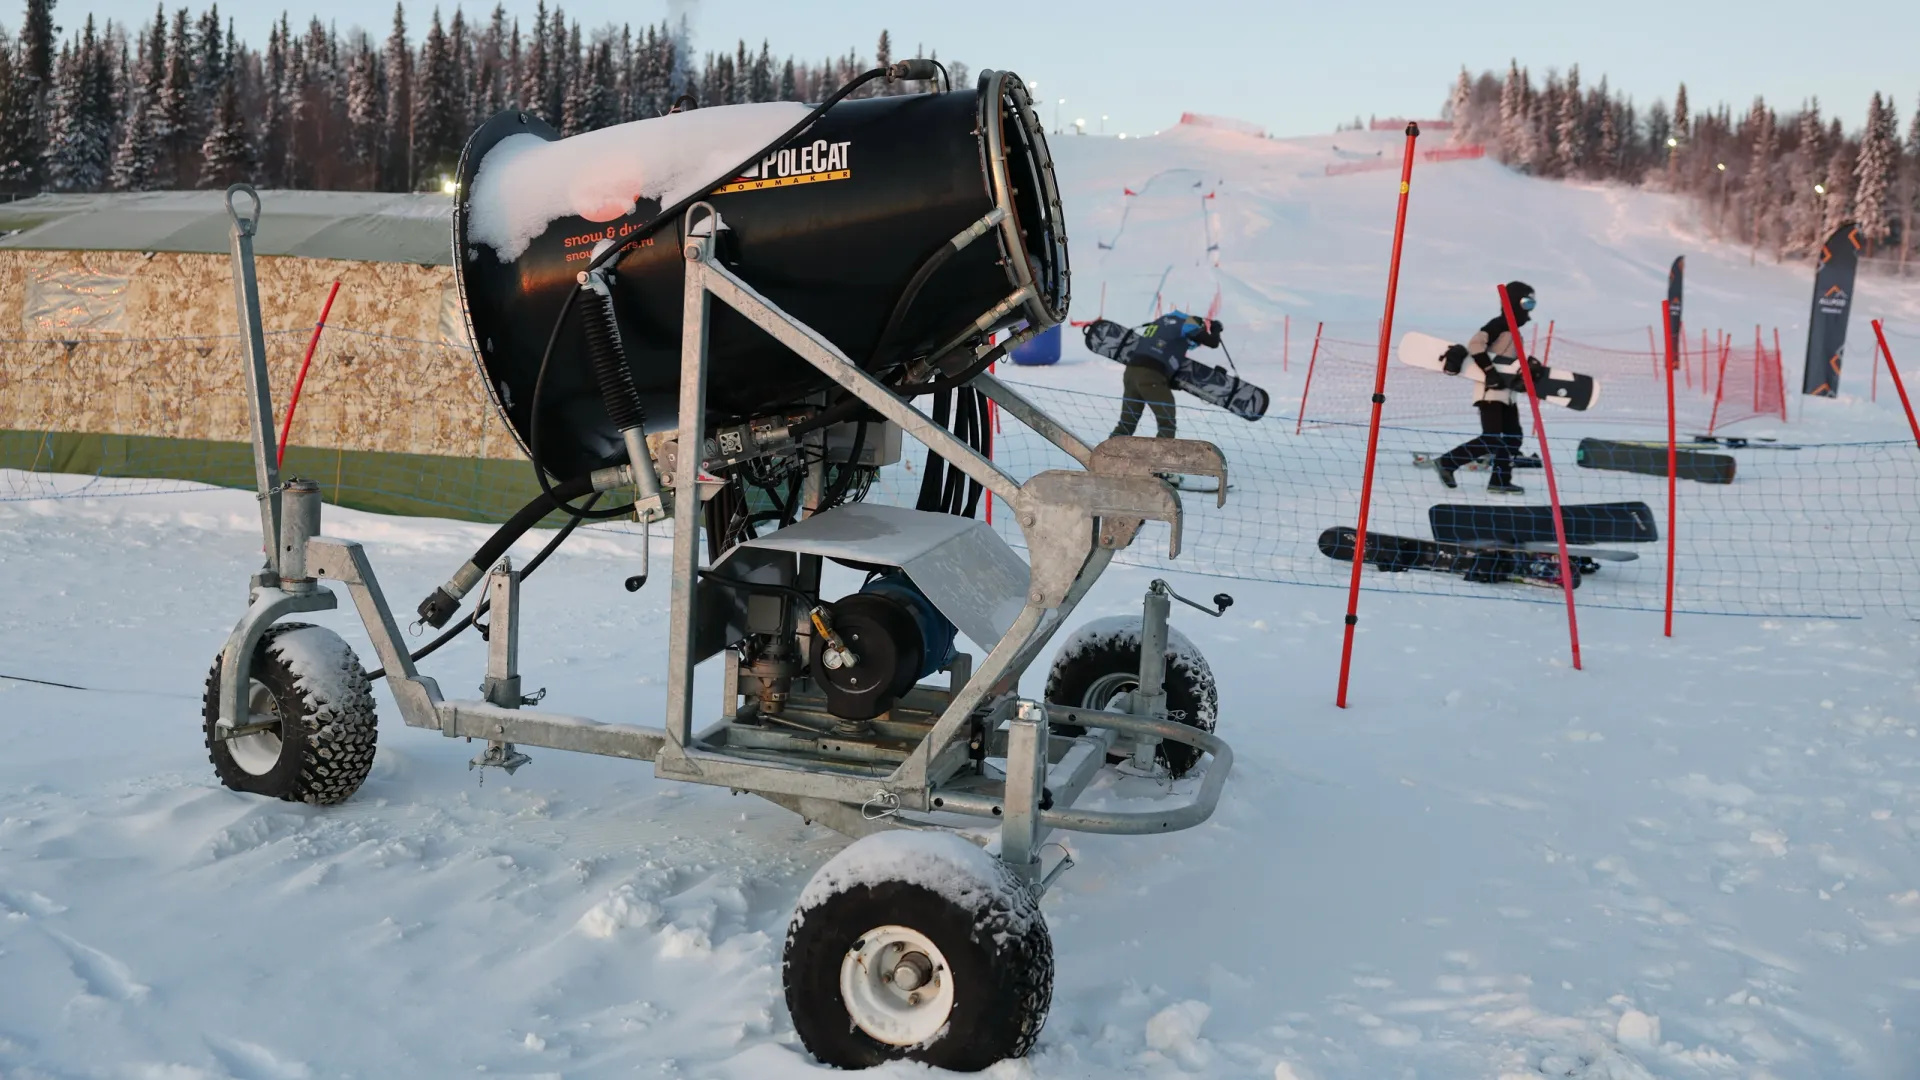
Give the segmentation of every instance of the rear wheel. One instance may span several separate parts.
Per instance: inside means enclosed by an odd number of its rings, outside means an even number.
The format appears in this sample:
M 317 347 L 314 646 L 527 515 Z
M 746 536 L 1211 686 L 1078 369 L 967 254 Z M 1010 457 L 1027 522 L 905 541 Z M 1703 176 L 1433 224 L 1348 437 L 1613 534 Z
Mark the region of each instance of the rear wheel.
M 356 654 L 336 633 L 300 622 L 270 626 L 255 649 L 245 701 L 246 712 L 232 733 L 218 722 L 222 664 L 217 656 L 207 680 L 203 708 L 203 732 L 210 759 L 221 782 L 231 789 L 293 801 L 325 805 L 342 802 L 355 793 L 370 771 L 375 754 L 377 729 L 371 689 Z
M 975 1071 L 1027 1054 L 1043 1026 L 1051 1001 L 1053 966 L 1051 940 L 1032 891 L 1001 862 L 953 835 L 893 833 L 867 837 L 848 848 L 814 876 L 790 925 L 783 964 L 785 994 L 797 1034 L 821 1063 L 842 1068 L 866 1068 L 902 1057 L 944 1069 Z
M 1049 704 L 1086 709 L 1125 711 L 1128 695 L 1138 689 L 1142 633 L 1138 617 L 1118 616 L 1087 623 L 1062 645 L 1051 666 L 1045 696 Z M 1211 732 L 1217 724 L 1217 688 L 1209 666 L 1196 647 L 1175 629 L 1169 626 L 1164 686 L 1169 720 Z M 1154 757 L 1174 779 L 1184 776 L 1197 764 L 1203 752 L 1196 746 L 1161 740 Z M 1053 731 L 1068 738 L 1084 732 L 1079 725 L 1055 724 Z M 1118 762 L 1130 755 L 1115 752 L 1109 757 Z

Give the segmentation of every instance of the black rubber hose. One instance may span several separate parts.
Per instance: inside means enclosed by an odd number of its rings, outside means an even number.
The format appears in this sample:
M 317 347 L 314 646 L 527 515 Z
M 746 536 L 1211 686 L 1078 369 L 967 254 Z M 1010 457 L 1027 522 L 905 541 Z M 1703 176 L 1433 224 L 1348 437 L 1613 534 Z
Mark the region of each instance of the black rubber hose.
M 592 512 L 569 505 L 565 499 L 556 495 L 557 490 L 550 482 L 541 457 L 541 407 L 547 370 L 559 334 L 581 288 L 577 285 L 569 291 L 553 326 L 537 372 L 530 409 L 530 425 L 528 446 L 529 456 L 535 472 L 536 480 L 544 495 L 552 499 L 554 508 L 589 519 L 597 520 L 613 518 L 628 512 L 626 508 Z
M 593 493 L 593 482 L 590 474 L 562 482 L 554 488 L 551 498 L 545 493 L 538 496 L 517 512 L 479 547 L 471 560 L 476 566 L 485 567 L 493 565 L 516 542 L 532 528 L 556 510 L 559 504 L 576 497 Z M 621 508 L 612 513 L 627 513 L 627 509 Z M 588 515 L 573 511 L 584 519 Z
M 490 601 L 483 598 L 473 611 L 446 631 L 409 656 L 415 663 L 430 655 L 472 626 L 478 617 L 490 609 Z M 559 548 L 585 518 L 577 512 L 536 555 L 521 569 L 520 576 L 524 583 L 553 552 Z M 366 672 L 369 682 L 385 677 L 384 667 Z M 590 509 L 602 493 L 593 493 L 584 505 Z
M 437 587 L 418 607 L 417 611 L 422 621 L 436 628 L 443 626 L 458 608 L 466 590 L 457 595 L 449 588 L 464 577 L 469 582 L 476 582 L 485 568 L 492 565 L 529 530 L 572 498 L 593 493 L 593 477 L 589 474 L 566 481 L 536 496 L 499 527 L 480 547 L 448 584 Z M 588 508 L 570 509 L 570 516 L 593 517 Z

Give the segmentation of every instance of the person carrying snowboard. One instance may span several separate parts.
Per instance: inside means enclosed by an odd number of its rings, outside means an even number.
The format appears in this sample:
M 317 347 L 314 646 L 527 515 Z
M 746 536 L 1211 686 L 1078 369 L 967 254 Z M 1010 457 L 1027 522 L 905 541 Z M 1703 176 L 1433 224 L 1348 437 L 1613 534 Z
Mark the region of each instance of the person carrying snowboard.
M 1515 334 L 1528 323 L 1537 301 L 1533 289 L 1522 281 L 1512 281 L 1505 288 L 1516 310 L 1517 325 L 1510 329 L 1504 314 L 1497 315 L 1474 334 L 1466 346 L 1455 344 L 1446 353 L 1442 367 L 1449 374 L 1459 374 L 1469 358 L 1484 374 L 1474 393 L 1474 405 L 1479 414 L 1482 433 L 1434 460 L 1435 470 L 1447 488 L 1457 487 L 1454 472 L 1482 455 L 1493 460 L 1488 491 L 1501 494 L 1522 494 L 1525 490 L 1512 482 L 1513 461 L 1522 444 L 1523 432 L 1514 394 L 1525 392 L 1525 383 L 1519 368 Z M 1536 383 L 1542 379 L 1544 368 L 1530 359 Z
M 1220 347 L 1222 323 L 1175 310 L 1136 330 L 1134 346 L 1125 358 L 1122 414 L 1111 434 L 1116 437 L 1133 435 L 1146 408 L 1152 408 L 1156 423 L 1156 438 L 1176 438 L 1176 410 L 1171 381 L 1178 374 L 1190 348 L 1196 344 L 1214 348 Z

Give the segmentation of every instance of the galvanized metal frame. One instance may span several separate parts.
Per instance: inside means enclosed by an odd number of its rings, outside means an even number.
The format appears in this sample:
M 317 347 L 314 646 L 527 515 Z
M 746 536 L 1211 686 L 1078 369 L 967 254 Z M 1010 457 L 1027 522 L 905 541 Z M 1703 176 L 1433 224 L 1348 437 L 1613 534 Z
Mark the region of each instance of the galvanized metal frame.
M 518 767 L 515 743 L 654 761 L 657 775 L 749 791 L 843 831 L 939 826 L 898 812 L 959 814 L 1000 822 L 1000 854 L 1024 877 L 1043 885 L 1039 849 L 1053 829 L 1137 834 L 1190 827 L 1211 816 L 1232 763 L 1232 752 L 1215 735 L 1166 719 L 1163 695 L 1136 695 L 1129 712 L 1051 707 L 1016 697 L 1017 681 L 1144 519 L 1167 521 L 1176 554 L 1181 516 L 1178 496 L 1149 470 L 1169 459 L 1192 469 L 1225 465 L 1211 445 L 1174 440 L 1158 455 L 1107 452 L 1110 443 L 1092 448 L 1005 384 L 984 375 L 974 384 L 1086 468 L 1043 472 L 1022 484 L 882 384 L 815 331 L 790 317 L 713 259 L 711 229 L 687 229 L 678 438 L 683 447 L 703 444 L 711 299 L 717 297 L 1001 499 L 1021 526 L 1029 551 L 1029 584 L 1024 606 L 978 666 L 959 665 L 939 717 L 904 760 L 884 777 L 808 759 L 781 760 L 726 752 L 732 715 L 697 733 L 692 724 L 701 500 L 675 497 L 666 715 L 663 728 L 610 723 L 519 708 L 517 574 L 504 564 L 491 575 L 492 627 L 485 701 L 445 701 L 435 681 L 417 672 L 363 547 L 319 534 L 319 491 L 304 483 L 289 491 L 293 508 L 281 515 L 278 475 L 269 459 L 271 411 L 247 220 L 233 212 L 236 293 L 248 332 L 253 441 L 271 564 L 255 581 L 252 603 L 230 637 L 222 659 L 221 723 L 232 730 L 243 722 L 251 656 L 267 627 L 286 613 L 334 608 L 338 600 L 319 580 L 343 583 L 373 643 L 405 723 L 490 744 L 474 763 Z M 1191 802 L 1142 812 L 1082 811 L 1071 808 L 1122 735 L 1149 756 L 1158 739 L 1194 745 L 1215 759 Z M 1159 687 L 1169 604 L 1150 590 L 1143 618 L 1142 685 Z M 980 717 L 1006 762 L 1006 776 L 959 775 L 970 723 Z M 675 454 L 673 492 L 699 492 L 700 454 Z M 1065 746 L 1049 738 L 1049 720 L 1087 729 Z M 1033 299 L 1029 283 L 994 311 Z M 814 515 L 820 486 L 817 475 L 808 485 Z M 625 479 L 626 470 L 607 470 L 609 484 Z M 714 212 L 698 203 L 688 218 Z

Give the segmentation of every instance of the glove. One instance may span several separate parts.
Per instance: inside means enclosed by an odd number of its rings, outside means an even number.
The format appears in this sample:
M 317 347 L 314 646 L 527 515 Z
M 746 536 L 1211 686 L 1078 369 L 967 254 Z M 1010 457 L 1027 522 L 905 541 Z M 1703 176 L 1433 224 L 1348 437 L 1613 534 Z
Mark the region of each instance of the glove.
M 1196 343 L 1207 347 L 1218 348 L 1221 343 L 1221 323 L 1215 322 L 1195 335 L 1194 339 Z
M 1467 350 L 1463 345 L 1455 344 L 1448 347 L 1442 358 L 1442 370 L 1449 375 L 1456 375 L 1460 374 L 1469 355 Z
M 1530 376 L 1534 386 L 1537 391 L 1546 378 L 1549 369 L 1537 360 L 1529 358 L 1528 363 Z

